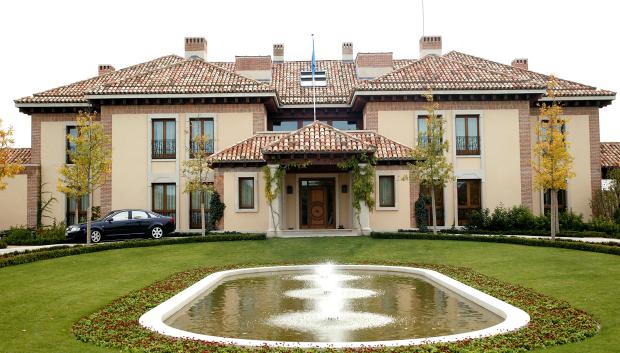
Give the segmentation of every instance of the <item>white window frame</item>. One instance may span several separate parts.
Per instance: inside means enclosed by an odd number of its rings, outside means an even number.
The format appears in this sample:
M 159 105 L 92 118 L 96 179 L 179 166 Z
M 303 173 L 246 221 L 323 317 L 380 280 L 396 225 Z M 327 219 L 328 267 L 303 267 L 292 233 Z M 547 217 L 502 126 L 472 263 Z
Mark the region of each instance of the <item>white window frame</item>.
M 235 212 L 240 213 L 254 213 L 258 212 L 258 204 L 259 200 L 258 195 L 258 172 L 236 172 L 234 178 L 234 184 L 235 206 Z M 239 201 L 240 197 L 239 192 L 239 178 L 253 178 L 254 182 L 254 208 L 240 208 Z
M 311 70 L 302 70 L 300 73 L 300 87 L 327 87 L 326 71 L 322 70 L 315 71 L 314 82 L 314 86 L 312 79 L 312 74 Z

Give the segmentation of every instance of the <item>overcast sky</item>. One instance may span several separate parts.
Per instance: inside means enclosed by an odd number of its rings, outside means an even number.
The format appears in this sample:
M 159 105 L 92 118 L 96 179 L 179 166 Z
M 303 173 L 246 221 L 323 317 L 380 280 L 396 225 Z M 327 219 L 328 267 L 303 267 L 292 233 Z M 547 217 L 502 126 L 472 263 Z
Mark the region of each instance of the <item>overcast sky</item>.
M 208 59 L 215 61 L 234 61 L 234 55 L 270 55 L 273 43 L 284 43 L 286 59 L 308 60 L 311 54 L 311 33 L 315 34 L 317 59 L 339 59 L 342 41 L 353 41 L 355 52 L 392 51 L 395 58 L 418 58 L 418 39 L 422 34 L 421 0 L 397 1 L 231 1 L 128 1 L 108 0 L 99 2 L 58 0 L 52 1 L 0 1 L 0 42 L 2 46 L 0 72 L 0 115 L 4 127 L 11 124 L 15 128 L 16 146 L 30 147 L 30 117 L 19 113 L 13 102 L 16 98 L 97 75 L 97 64 L 111 64 L 118 69 L 168 54 L 183 55 L 183 37 L 188 36 L 205 36 L 208 42 Z M 527 57 L 532 70 L 618 92 L 620 88 L 619 56 L 620 2 L 600 0 L 580 1 L 539 1 L 425 0 L 426 35 L 443 35 L 443 52 L 455 50 L 509 64 L 515 57 Z M 601 141 L 620 141 L 620 101 L 601 110 Z

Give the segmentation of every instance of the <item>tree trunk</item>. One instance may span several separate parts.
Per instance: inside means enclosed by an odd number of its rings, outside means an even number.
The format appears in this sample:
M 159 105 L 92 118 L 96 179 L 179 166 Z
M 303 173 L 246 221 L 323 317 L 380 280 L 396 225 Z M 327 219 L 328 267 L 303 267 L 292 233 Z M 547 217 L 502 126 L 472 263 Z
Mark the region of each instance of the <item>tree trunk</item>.
M 87 185 L 88 195 L 87 197 L 88 201 L 87 210 L 86 231 L 86 235 L 87 245 L 91 245 L 91 215 L 92 211 L 91 206 L 92 191 L 91 178 L 91 171 L 89 167 L 88 172 L 88 187 Z
M 560 232 L 559 219 L 559 206 L 557 200 L 557 190 L 556 192 L 556 206 L 555 229 L 556 234 L 558 234 Z
M 557 191 L 555 190 L 550 190 L 551 204 L 551 208 L 550 212 L 551 218 L 550 226 L 551 230 L 551 240 L 555 240 L 557 227 L 556 229 L 557 215 Z
M 74 223 L 75 225 L 79 224 L 79 209 L 78 198 L 76 198 L 75 207 Z
M 437 235 L 437 227 L 436 212 L 435 205 L 436 207 L 435 200 L 435 185 L 431 184 L 431 214 L 432 220 L 433 234 Z
M 205 232 L 205 213 L 204 215 L 205 208 L 204 195 L 204 191 L 201 191 L 201 233 L 203 237 L 206 235 Z

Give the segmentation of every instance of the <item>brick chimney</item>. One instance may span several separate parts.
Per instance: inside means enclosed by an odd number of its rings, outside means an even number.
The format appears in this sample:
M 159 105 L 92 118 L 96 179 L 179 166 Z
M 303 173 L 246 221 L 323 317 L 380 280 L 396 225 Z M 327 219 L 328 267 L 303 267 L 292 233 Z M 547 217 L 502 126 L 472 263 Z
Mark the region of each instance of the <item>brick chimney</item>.
M 354 60 L 353 57 L 353 43 L 351 42 L 343 42 L 342 45 L 342 61 L 348 61 L 350 62 Z
M 284 45 L 282 44 L 274 44 L 273 47 L 273 62 L 283 62 L 284 60 Z
M 422 36 L 419 41 L 420 59 L 428 55 L 435 55 L 440 56 L 442 53 L 442 36 Z
M 102 64 L 98 65 L 98 75 L 100 76 L 115 71 L 115 69 L 112 65 L 106 64 Z
M 263 82 L 270 82 L 272 74 L 272 60 L 271 56 L 235 56 L 235 72 L 238 74 L 248 78 Z
M 393 57 L 392 52 L 388 52 L 384 53 L 358 53 L 355 60 L 357 77 L 360 79 L 372 79 L 390 72 L 393 71 Z
M 528 59 L 526 58 L 517 58 L 512 61 L 511 66 L 517 68 L 525 70 L 528 70 Z
M 198 59 L 207 60 L 207 40 L 203 37 L 185 37 L 185 59 Z

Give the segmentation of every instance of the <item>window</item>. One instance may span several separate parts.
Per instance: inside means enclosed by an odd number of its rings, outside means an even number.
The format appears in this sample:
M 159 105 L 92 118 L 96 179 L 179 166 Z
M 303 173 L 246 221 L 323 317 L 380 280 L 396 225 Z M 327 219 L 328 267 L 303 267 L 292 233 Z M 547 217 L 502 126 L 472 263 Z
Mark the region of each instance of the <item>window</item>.
M 429 120 L 428 116 L 418 116 L 417 120 L 418 136 L 418 143 L 419 145 L 424 146 L 428 143 L 430 136 L 432 132 L 428 130 L 428 120 Z M 441 116 L 437 115 L 437 119 L 441 119 Z
M 565 212 L 567 208 L 567 195 L 566 190 L 558 190 L 557 194 L 558 210 L 560 212 Z M 551 194 L 550 190 L 546 190 L 543 195 L 544 199 L 544 214 L 546 215 L 550 214 L 551 204 Z
M 152 208 L 153 212 L 157 213 L 164 216 L 172 217 L 174 218 L 176 214 L 176 184 L 152 184 Z
M 239 199 L 239 209 L 254 209 L 254 177 L 240 177 L 238 181 L 239 185 L 238 195 Z
M 127 211 L 122 211 L 112 216 L 111 220 L 114 221 L 124 221 L 129 219 L 129 212 Z
M 272 130 L 275 131 L 293 131 L 298 129 L 299 127 L 299 121 L 295 120 L 283 120 L 281 121 L 274 121 L 272 126 L 273 126 Z
M 78 199 L 66 197 L 66 224 L 69 225 L 75 224 L 75 216 L 76 208 L 78 211 L 78 223 L 85 222 L 87 219 L 88 201 L 88 197 L 89 196 L 85 195 Z
M 392 175 L 380 175 L 379 178 L 379 207 L 395 207 L 395 177 Z
M 193 157 L 193 153 L 198 150 L 201 146 L 195 143 L 195 138 L 203 135 L 207 137 L 207 142 L 205 146 L 202 146 L 205 152 L 212 154 L 214 151 L 214 123 L 213 119 L 209 118 L 198 118 L 196 119 L 190 119 L 190 135 L 191 157 Z
M 338 120 L 333 120 L 331 124 L 333 127 L 342 130 L 357 130 L 357 123 L 356 121 Z
M 444 195 L 443 188 L 439 187 L 435 187 L 435 204 L 436 218 L 437 226 L 445 226 L 444 205 Z M 432 211 L 431 188 L 426 185 L 420 185 L 420 196 L 426 197 L 425 207 L 427 211 L 427 225 L 430 226 L 432 225 Z
M 468 225 L 470 216 L 473 210 L 481 210 L 481 180 L 477 179 L 459 179 L 457 182 L 457 193 L 458 215 L 458 226 Z
M 312 75 L 312 71 L 301 71 L 300 76 L 300 85 L 303 87 L 312 87 L 313 85 Z M 314 87 L 324 87 L 327 85 L 326 80 L 326 71 L 315 71 L 314 80 Z
M 200 214 L 201 208 L 200 191 L 195 191 L 190 193 L 190 229 L 201 229 L 201 216 Z M 205 227 L 207 226 L 209 218 L 210 204 L 211 197 L 211 193 L 206 192 L 203 194 L 204 198 L 204 203 Z
M 147 219 L 149 218 L 146 212 L 142 211 L 132 211 L 132 219 L 136 220 L 141 219 Z
M 152 121 L 152 159 L 176 159 L 176 127 L 174 119 L 158 119 Z
M 67 126 L 66 129 L 66 136 L 65 134 L 66 142 L 66 162 L 67 164 L 71 164 L 73 163 L 71 159 L 70 152 L 74 152 L 76 151 L 76 147 L 75 143 L 70 142 L 68 138 L 68 134 L 74 137 L 77 137 L 77 127 L 75 126 Z
M 456 136 L 456 155 L 480 155 L 479 122 L 479 116 L 475 115 L 465 115 L 463 116 L 456 116 L 455 124 Z

